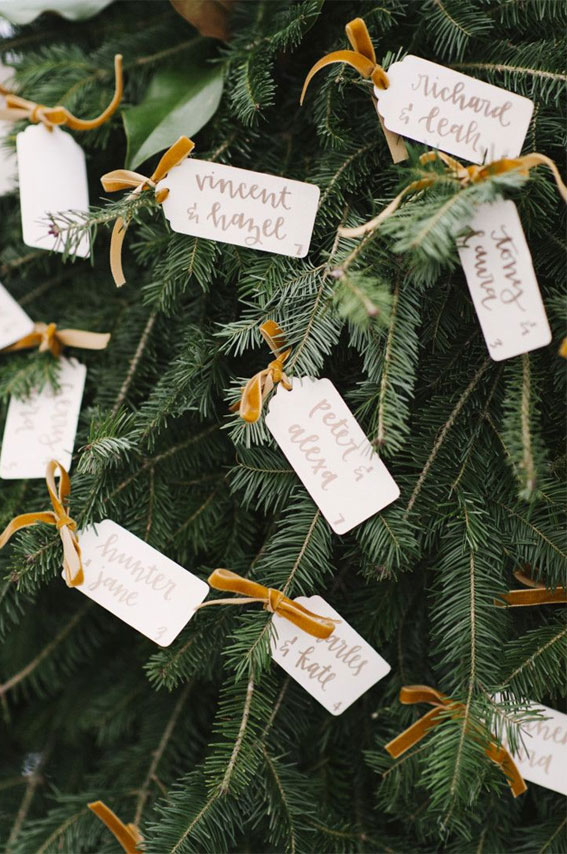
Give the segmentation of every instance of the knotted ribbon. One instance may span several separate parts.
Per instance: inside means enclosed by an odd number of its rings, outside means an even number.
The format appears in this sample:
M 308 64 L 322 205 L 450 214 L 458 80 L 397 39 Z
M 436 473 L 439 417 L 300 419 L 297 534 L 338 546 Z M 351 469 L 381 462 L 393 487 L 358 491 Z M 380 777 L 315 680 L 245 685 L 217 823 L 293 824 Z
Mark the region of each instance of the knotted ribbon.
M 75 131 L 86 131 L 99 127 L 111 117 L 118 107 L 121 101 L 123 92 L 122 56 L 117 54 L 114 61 L 115 75 L 115 90 L 112 100 L 103 112 L 96 118 L 89 120 L 80 119 L 76 117 L 66 108 L 60 105 L 54 107 L 50 107 L 27 100 L 10 92 L 0 85 L 0 93 L 5 96 L 6 108 L 0 110 L 0 119 L 14 121 L 26 119 L 33 123 L 42 123 L 50 130 L 57 125 L 64 125 Z
M 276 357 L 267 367 L 253 376 L 247 383 L 242 392 L 240 401 L 230 407 L 231 411 L 239 411 L 240 416 L 247 422 L 252 423 L 257 422 L 260 418 L 264 401 L 276 384 L 281 383 L 285 389 L 291 390 L 292 385 L 284 370 L 284 365 L 291 352 L 291 348 L 283 350 L 286 344 L 284 333 L 273 320 L 267 320 L 260 327 L 260 331 L 264 339 Z
M 511 159 L 504 158 L 482 166 L 477 165 L 463 166 L 460 162 L 443 152 L 431 151 L 420 156 L 419 160 L 422 165 L 440 159 L 445 165 L 450 177 L 458 181 L 463 189 L 472 184 L 479 183 L 491 177 L 509 172 L 515 171 L 524 176 L 528 176 L 531 169 L 544 164 L 551 170 L 561 197 L 567 202 L 567 187 L 562 180 L 556 164 L 547 156 L 537 153 L 533 153 Z M 419 191 L 447 178 L 447 173 L 433 173 L 428 176 L 412 182 L 400 192 L 378 216 L 363 225 L 353 228 L 339 227 L 338 232 L 341 237 L 359 237 L 377 228 L 385 220 L 396 211 L 406 195 Z
M 328 638 L 334 631 L 336 621 L 330 618 L 322 617 L 310 611 L 298 603 L 290 599 L 281 592 L 245 578 L 227 569 L 215 569 L 208 579 L 209 585 L 218 590 L 228 591 L 243 595 L 239 598 L 217 599 L 202 603 L 198 608 L 214 605 L 237 605 L 258 602 L 262 603 L 265 610 L 285 618 L 304 631 L 313 636 L 323 639 Z
M 366 25 L 363 19 L 357 18 L 349 22 L 345 28 L 346 35 L 353 50 L 346 50 L 336 51 L 326 55 L 311 68 L 305 80 L 299 104 L 303 104 L 308 86 L 315 74 L 324 67 L 336 63 L 345 63 L 353 67 L 365 78 L 370 78 L 377 88 L 383 90 L 389 87 L 388 76 L 382 67 L 377 63 L 375 51 Z M 398 162 L 407 158 L 407 151 L 404 144 L 399 135 L 393 133 L 386 128 L 381 116 L 378 114 L 380 122 L 394 161 Z M 373 100 L 376 106 L 376 100 L 373 94 Z
M 135 824 L 131 823 L 125 825 L 105 803 L 99 800 L 88 804 L 88 808 L 102 821 L 115 837 L 123 849 L 128 854 L 141 854 L 142 850 L 138 845 L 143 841 L 143 837 Z
M 433 728 L 446 717 L 447 712 L 454 718 L 462 718 L 465 710 L 464 704 L 452 700 L 440 692 L 426 685 L 403 686 L 398 699 L 404 704 L 427 703 L 435 707 L 427 713 L 385 746 L 386 750 L 393 758 L 397 758 L 415 745 Z M 486 755 L 499 766 L 506 776 L 514 798 L 528 790 L 524 780 L 508 751 L 502 746 L 491 740 L 485 748 Z M 482 735 L 480 728 L 476 727 L 479 736 Z
M 558 604 L 567 604 L 567 588 L 563 586 L 559 586 L 553 590 L 548 589 L 543 585 L 533 579 L 530 575 L 518 570 L 513 573 L 515 577 L 520 583 L 524 584 L 527 589 L 512 590 L 505 594 L 499 599 L 494 599 L 494 604 L 499 607 L 520 607 L 537 605 Z
M 58 357 L 65 345 L 84 349 L 97 350 L 105 349 L 111 337 L 110 333 L 98 333 L 74 329 L 58 329 L 55 323 L 46 324 L 42 322 L 34 323 L 34 330 L 13 344 L 3 348 L 0 352 L 11 352 L 38 347 L 39 352 L 51 352 L 53 356 Z
M 55 526 L 59 532 L 63 547 L 63 565 L 66 584 L 70 587 L 81 585 L 84 580 L 81 558 L 81 552 L 76 533 L 77 524 L 67 513 L 67 501 L 71 488 L 68 474 L 62 465 L 55 460 L 51 460 L 47 465 L 46 474 L 47 488 L 53 509 L 42 512 L 32 512 L 20 515 L 14 518 L 0 535 L 0 549 L 7 543 L 13 534 L 22 529 L 38 523 L 42 523 Z M 60 473 L 59 490 L 55 484 L 55 473 L 58 468 Z
M 345 28 L 346 35 L 353 50 L 341 50 L 329 53 L 316 62 L 307 74 L 300 99 L 300 104 L 303 104 L 308 86 L 315 74 L 324 67 L 336 63 L 345 63 L 353 67 L 366 79 L 370 78 L 378 89 L 387 89 L 389 85 L 388 76 L 382 67 L 377 63 L 375 51 L 366 25 L 363 19 L 357 18 L 349 22 Z
M 105 174 L 101 178 L 101 182 L 105 191 L 111 193 L 133 188 L 132 192 L 126 197 L 126 201 L 133 199 L 146 190 L 156 188 L 157 183 L 165 177 L 172 168 L 184 160 L 194 148 L 194 142 L 185 136 L 181 136 L 163 155 L 153 173 L 149 178 L 139 173 L 125 169 L 117 169 Z M 128 225 L 122 217 L 118 217 L 115 222 L 112 233 L 110 249 L 110 266 L 115 283 L 119 287 L 126 283 L 122 266 L 122 246 Z M 167 198 L 169 191 L 166 187 L 155 193 L 155 200 L 160 204 Z

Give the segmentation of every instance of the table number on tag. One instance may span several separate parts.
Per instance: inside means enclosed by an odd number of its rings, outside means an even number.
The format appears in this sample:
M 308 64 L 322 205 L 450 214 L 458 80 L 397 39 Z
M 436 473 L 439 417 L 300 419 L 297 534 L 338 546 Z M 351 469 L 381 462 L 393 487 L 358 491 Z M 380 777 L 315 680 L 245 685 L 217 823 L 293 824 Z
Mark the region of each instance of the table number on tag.
M 346 404 L 329 379 L 293 378 L 293 388 L 289 392 L 279 385 L 277 393 L 271 398 L 265 421 L 267 426 L 309 493 L 336 534 L 344 534 L 398 498 L 399 488 L 374 450 Z
M 55 392 L 49 385 L 25 399 L 10 398 L 0 457 L 0 477 L 4 479 L 18 479 L 45 478 L 46 466 L 51 459 L 57 459 L 68 472 L 70 468 L 87 368 L 75 359 L 60 358 L 59 389 Z
M 320 596 L 307 597 L 298 597 L 295 601 L 317 614 L 339 621 L 334 632 L 327 639 L 318 639 L 297 627 L 287 620 L 275 614 L 272 620 L 278 636 L 272 640 L 272 657 L 284 670 L 333 715 L 340 715 L 365 692 L 389 673 L 391 666 Z
M 388 89 L 373 88 L 378 104 L 378 110 L 388 130 L 478 164 L 506 157 L 516 157 L 520 154 L 533 112 L 533 102 L 529 99 L 427 60 L 410 55 L 388 67 Z
M 84 580 L 76 589 L 141 633 L 161 646 L 169 646 L 194 614 L 196 608 L 206 597 L 209 589 L 208 584 L 113 521 L 107 519 L 80 532 L 79 539 L 82 557 Z
M 49 250 L 64 251 L 58 236 L 49 233 L 48 214 L 72 211 L 88 213 L 89 203 L 86 163 L 84 151 L 68 132 L 55 127 L 50 131 L 42 124 L 29 126 L 16 137 L 23 241 L 29 246 Z M 75 252 L 76 256 L 89 257 L 89 240 L 85 234 Z
M 520 743 L 518 750 L 514 755 L 514 760 L 522 775 L 528 781 L 567 796 L 567 715 L 535 702 L 531 707 L 542 714 L 542 718 L 522 725 L 521 730 L 523 747 Z
M 4 287 L 0 283 L 0 350 L 14 343 L 23 337 L 31 333 L 34 327 L 34 323 Z
M 542 300 L 530 253 L 515 204 L 509 200 L 501 200 L 480 205 L 469 225 L 469 232 L 457 241 L 460 258 L 490 356 L 498 361 L 522 354 L 549 344 L 552 336 Z
M 166 178 L 158 183 L 157 190 L 168 188 L 169 194 L 163 203 L 163 210 L 174 231 L 190 235 L 289 256 L 303 257 L 308 253 L 320 192 L 315 185 L 271 175 L 191 158 L 172 168 Z

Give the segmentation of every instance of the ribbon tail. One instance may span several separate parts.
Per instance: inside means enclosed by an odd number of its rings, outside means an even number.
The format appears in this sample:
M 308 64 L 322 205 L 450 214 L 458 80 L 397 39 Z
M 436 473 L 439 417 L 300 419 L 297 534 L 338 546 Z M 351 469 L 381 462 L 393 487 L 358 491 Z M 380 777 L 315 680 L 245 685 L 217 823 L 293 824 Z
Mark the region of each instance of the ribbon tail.
M 368 222 L 360 226 L 352 228 L 344 227 L 339 227 L 338 232 L 341 237 L 353 238 L 360 237 L 376 229 L 390 216 L 398 209 L 405 196 L 410 193 L 424 188 L 432 183 L 432 179 L 421 179 L 423 180 L 413 182 L 401 191 L 379 215 Z
M 242 419 L 249 423 L 254 423 L 259 420 L 262 411 L 263 399 L 270 389 L 266 390 L 269 378 L 269 372 L 265 370 L 253 376 L 247 383 L 243 391 L 239 407 L 239 412 Z
M 110 264 L 111 270 L 116 286 L 120 287 L 124 285 L 126 281 L 123 270 L 122 263 L 122 249 L 126 233 L 128 226 L 122 217 L 118 217 L 115 221 L 111 236 L 110 251 Z
M 52 525 L 56 525 L 56 517 L 53 511 L 47 511 L 43 512 L 35 512 L 22 514 L 12 519 L 0 535 L 0 549 L 5 545 L 16 532 L 26 527 L 32 526 L 37 523 L 42 523 Z
M 63 565 L 65 577 L 65 581 L 68 587 L 73 587 L 80 586 L 84 581 L 84 576 L 81 557 L 81 550 L 76 535 L 71 531 L 67 525 L 63 525 L 59 531 L 63 547 Z
M 139 854 L 138 843 L 142 841 L 141 835 L 135 825 L 131 824 L 125 825 L 108 806 L 101 801 L 97 801 L 88 804 L 88 808 L 100 819 L 115 837 L 123 849 L 128 854 Z
M 395 738 L 385 745 L 385 749 L 393 758 L 397 758 L 421 740 L 437 723 L 441 716 L 443 706 L 436 706 L 419 719 Z
M 307 633 L 320 639 L 326 639 L 334 632 L 336 625 L 334 620 L 320 616 L 310 611 L 292 600 L 287 600 L 280 603 L 276 610 L 277 614 L 283 617 Z
M 92 350 L 100 350 L 105 349 L 111 337 L 110 333 L 98 333 L 73 329 L 57 330 L 57 336 L 63 345 Z
M 342 50 L 330 53 L 316 62 L 310 70 L 305 80 L 300 99 L 300 105 L 302 105 L 304 100 L 307 89 L 311 81 L 317 72 L 326 66 L 337 63 L 345 63 L 356 69 L 364 78 L 370 78 L 376 66 L 373 62 L 366 57 L 354 51 L 346 50 Z
M 494 763 L 498 765 L 507 778 L 507 781 L 514 796 L 517 797 L 527 791 L 527 786 L 519 770 L 508 751 L 504 747 L 493 742 L 491 742 L 486 749 L 486 754 Z
M 549 590 L 544 587 L 540 588 L 536 588 L 512 590 L 503 595 L 501 599 L 495 599 L 494 604 L 498 607 L 523 607 L 537 605 L 567 604 L 567 590 L 562 587 L 553 590 Z
M 111 101 L 102 113 L 94 119 L 88 120 L 79 119 L 72 114 L 66 109 L 66 125 L 73 130 L 85 131 L 97 128 L 107 121 L 114 113 L 118 107 L 122 99 L 123 90 L 122 55 L 117 54 L 114 60 L 115 82 L 115 90 Z

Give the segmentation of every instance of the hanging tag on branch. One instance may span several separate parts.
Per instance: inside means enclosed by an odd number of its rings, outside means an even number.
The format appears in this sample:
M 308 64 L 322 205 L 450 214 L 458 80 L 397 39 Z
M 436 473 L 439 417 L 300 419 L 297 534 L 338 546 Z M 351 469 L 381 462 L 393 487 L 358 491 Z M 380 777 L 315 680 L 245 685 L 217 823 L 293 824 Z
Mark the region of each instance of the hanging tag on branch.
M 347 34 L 353 50 L 336 51 L 324 57 L 315 64 L 306 78 L 301 101 L 313 76 L 322 68 L 334 63 L 346 63 L 357 69 L 361 75 L 373 82 L 378 115 L 389 134 L 403 136 L 479 164 L 493 159 L 519 156 L 529 126 L 534 106 L 531 100 L 433 62 L 410 55 L 390 66 L 387 72 L 377 64 L 370 36 L 363 20 L 357 17 L 346 26 Z M 403 160 L 392 152 L 395 161 Z
M 333 715 L 340 715 L 365 692 L 390 672 L 390 665 L 320 596 L 295 598 L 296 603 L 336 622 L 335 630 L 329 637 L 317 639 L 275 613 L 273 620 L 277 635 L 272 641 L 272 657 L 284 670 Z
M 530 253 L 515 203 L 509 200 L 499 200 L 492 203 L 479 205 L 468 227 L 467 233 L 456 242 L 470 292 L 490 356 L 497 362 L 548 345 L 552 337 Z
M 18 340 L 32 332 L 34 325 L 33 321 L 12 297 L 8 291 L 0 284 L 0 350 L 14 343 Z
M 75 359 L 61 358 L 57 391 L 47 384 L 41 391 L 34 392 L 26 399 L 10 398 L 0 457 L 0 477 L 4 479 L 29 479 L 44 478 L 47 462 L 53 458 L 58 459 L 66 470 L 70 470 L 86 375 L 86 367 Z
M 192 159 L 186 160 L 170 171 L 169 175 L 157 185 L 157 191 L 167 188 L 169 193 L 163 204 L 164 213 L 174 231 L 194 236 L 288 256 L 305 257 L 309 249 L 320 193 L 319 188 L 315 185 L 225 165 Z
M 266 425 L 335 533 L 344 534 L 398 498 L 399 488 L 374 450 L 347 405 L 330 380 L 305 377 L 291 380 L 284 371 L 291 350 L 286 348 L 284 333 L 273 320 L 267 320 L 259 329 L 276 358 L 264 369 L 249 380 L 236 407 L 245 421 L 252 423 L 260 418 L 264 402 L 276 384 L 279 392 L 270 401 L 265 421 Z
M 5 108 L 0 109 L 0 118 L 11 121 L 28 120 L 33 123 L 16 137 L 23 240 L 27 245 L 36 248 L 62 252 L 66 250 L 59 234 L 49 222 L 49 215 L 68 212 L 69 222 L 89 211 L 88 186 L 85 153 L 73 137 L 58 126 L 64 126 L 76 131 L 86 131 L 99 127 L 111 117 L 120 104 L 123 89 L 122 72 L 122 57 L 118 54 L 115 58 L 115 92 L 110 104 L 97 118 L 89 120 L 78 119 L 63 106 L 48 107 L 20 97 L 0 87 L 0 91 L 5 95 Z M 82 257 L 89 257 L 89 240 L 85 235 L 73 249 L 73 254 Z
M 374 93 L 378 103 L 377 108 L 388 130 L 478 164 L 504 157 L 516 157 L 520 154 L 529 126 L 534 106 L 530 99 L 421 58 L 410 55 L 388 67 L 389 87 L 384 90 L 375 87 Z
M 521 724 L 521 743 L 513 756 L 519 771 L 526 780 L 567 796 L 567 715 L 538 703 L 530 703 L 527 711 L 540 713 L 542 718 Z
M 80 592 L 159 645 L 169 646 L 194 614 L 196 607 L 206 598 L 209 588 L 205 582 L 113 521 L 107 519 L 80 532 L 80 541 L 83 563 L 84 582 L 77 587 Z

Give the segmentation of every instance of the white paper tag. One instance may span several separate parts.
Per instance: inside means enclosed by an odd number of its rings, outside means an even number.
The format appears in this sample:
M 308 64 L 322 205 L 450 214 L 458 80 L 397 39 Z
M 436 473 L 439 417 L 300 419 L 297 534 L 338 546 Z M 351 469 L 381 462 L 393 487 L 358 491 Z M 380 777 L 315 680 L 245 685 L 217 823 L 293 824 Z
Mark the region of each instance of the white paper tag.
M 0 283 L 0 350 L 12 344 L 33 331 L 34 323 L 4 287 Z
M 157 189 L 168 188 L 170 193 L 163 203 L 164 212 L 174 231 L 190 235 L 289 256 L 303 257 L 308 253 L 320 192 L 315 185 L 215 163 L 188 158 L 172 169 L 166 177 L 158 183 Z
M 41 124 L 29 126 L 16 137 L 23 240 L 29 246 L 42 249 L 62 251 L 61 241 L 49 232 L 48 214 L 53 213 L 75 211 L 87 213 L 89 206 L 85 153 L 69 133 L 56 127 L 50 131 Z M 82 257 L 89 257 L 89 240 L 85 234 L 74 254 Z
M 391 666 L 320 596 L 298 597 L 295 601 L 319 616 L 328 617 L 339 621 L 332 635 L 326 639 L 315 638 L 286 619 L 274 614 L 273 621 L 278 637 L 272 641 L 272 657 L 282 668 L 333 715 L 340 715 L 365 692 L 390 672 Z
M 528 781 L 567 796 L 567 715 L 535 702 L 532 706 L 534 711 L 539 711 L 546 720 L 539 720 L 522 725 L 521 730 L 523 744 L 513 758 L 522 776 Z
M 520 154 L 533 112 L 533 102 L 527 98 L 416 56 L 408 55 L 402 60 L 391 65 L 387 71 L 390 86 L 386 90 L 373 89 L 378 102 L 378 110 L 388 129 L 435 148 L 480 164 L 506 157 L 516 157 Z
M 287 392 L 280 383 L 277 393 L 271 398 L 265 423 L 322 513 L 337 534 L 344 534 L 398 498 L 399 488 L 374 450 L 346 404 L 329 379 L 293 378 L 293 389 Z
M 501 200 L 491 203 L 480 205 L 469 224 L 471 231 L 457 242 L 459 254 L 473 301 L 490 355 L 497 362 L 550 344 L 551 332 L 543 304 L 530 253 L 515 204 L 509 200 Z
M 196 608 L 206 597 L 209 589 L 208 584 L 119 525 L 107 519 L 82 531 L 78 535 L 85 579 L 76 589 L 161 646 L 169 646 L 194 614 Z
M 6 479 L 20 479 L 45 478 L 46 466 L 51 459 L 56 459 L 68 472 L 71 466 L 72 456 L 87 368 L 75 359 L 61 358 L 60 363 L 61 368 L 58 379 L 60 389 L 56 392 L 48 385 L 41 392 L 33 393 L 25 400 L 10 398 L 0 457 L 0 477 Z

